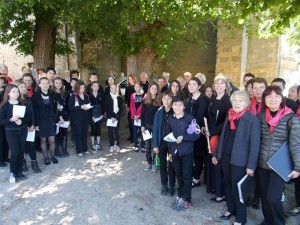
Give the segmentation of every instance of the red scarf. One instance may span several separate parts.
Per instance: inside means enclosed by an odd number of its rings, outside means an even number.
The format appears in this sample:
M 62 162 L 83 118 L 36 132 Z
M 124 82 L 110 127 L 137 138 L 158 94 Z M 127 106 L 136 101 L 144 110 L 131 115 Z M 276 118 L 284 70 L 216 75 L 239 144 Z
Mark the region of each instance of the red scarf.
M 258 113 L 262 111 L 262 105 L 260 101 L 258 109 L 257 107 L 257 102 L 256 97 L 253 97 L 251 100 L 249 108 L 249 110 L 251 113 L 252 114 L 256 116 Z
M 269 131 L 272 133 L 280 121 L 285 115 L 293 112 L 290 108 L 286 107 L 279 109 L 276 114 L 275 117 L 272 117 L 271 113 L 269 108 L 266 108 L 266 121 L 270 126 Z
M 238 112 L 238 113 L 233 110 L 233 108 L 230 108 L 228 112 L 228 119 L 230 123 L 230 129 L 232 130 L 236 130 L 236 126 L 235 125 L 234 120 L 239 120 L 244 114 L 247 110 L 247 108 L 240 112 Z

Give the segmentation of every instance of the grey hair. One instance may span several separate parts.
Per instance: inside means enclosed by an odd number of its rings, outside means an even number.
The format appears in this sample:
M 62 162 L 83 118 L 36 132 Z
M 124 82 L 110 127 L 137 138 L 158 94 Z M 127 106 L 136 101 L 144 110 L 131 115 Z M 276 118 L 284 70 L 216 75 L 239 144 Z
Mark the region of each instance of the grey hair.
M 231 103 L 233 103 L 233 101 L 236 96 L 240 96 L 243 97 L 243 98 L 246 103 L 248 107 L 250 103 L 250 98 L 248 93 L 246 91 L 242 91 L 236 90 L 238 91 L 233 92 L 230 98 Z

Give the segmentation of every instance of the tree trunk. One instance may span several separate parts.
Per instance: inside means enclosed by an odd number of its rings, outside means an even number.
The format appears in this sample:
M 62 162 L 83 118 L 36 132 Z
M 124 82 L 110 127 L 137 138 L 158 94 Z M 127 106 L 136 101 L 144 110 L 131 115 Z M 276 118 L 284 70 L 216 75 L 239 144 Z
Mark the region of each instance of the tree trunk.
M 133 74 L 137 76 L 142 72 L 146 72 L 148 75 L 148 77 L 152 77 L 153 69 L 153 65 L 156 59 L 157 54 L 156 53 L 153 49 L 149 49 L 145 48 L 146 49 L 141 49 L 141 51 L 139 53 L 135 55 L 131 55 L 127 56 L 127 74 Z
M 55 67 L 55 54 L 56 32 L 56 27 L 42 20 L 37 19 L 34 34 L 34 39 L 33 56 L 36 69 L 37 68 Z

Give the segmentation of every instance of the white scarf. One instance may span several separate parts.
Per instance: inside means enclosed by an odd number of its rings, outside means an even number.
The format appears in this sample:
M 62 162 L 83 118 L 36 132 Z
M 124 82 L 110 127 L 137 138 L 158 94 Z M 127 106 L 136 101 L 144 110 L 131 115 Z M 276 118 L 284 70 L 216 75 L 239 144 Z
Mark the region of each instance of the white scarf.
M 113 111 L 116 115 L 117 114 L 119 110 L 117 98 L 118 96 L 118 94 L 116 94 L 110 93 L 111 96 L 113 101 Z

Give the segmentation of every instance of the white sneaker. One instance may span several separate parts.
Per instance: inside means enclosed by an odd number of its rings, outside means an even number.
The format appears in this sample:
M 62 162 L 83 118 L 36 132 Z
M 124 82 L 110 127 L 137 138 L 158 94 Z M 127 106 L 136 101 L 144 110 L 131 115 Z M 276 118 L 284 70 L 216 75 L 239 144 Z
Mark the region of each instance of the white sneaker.
M 97 145 L 95 144 L 90 147 L 95 151 L 97 150 Z
M 114 147 L 112 146 L 110 146 L 110 150 L 109 150 L 112 154 L 114 151 Z
M 118 153 L 120 153 L 120 147 L 118 146 L 116 146 L 115 151 Z
M 90 155 L 90 153 L 91 152 L 88 151 L 84 152 L 85 154 Z
M 84 155 L 81 153 L 79 153 L 78 156 L 81 157 Z

